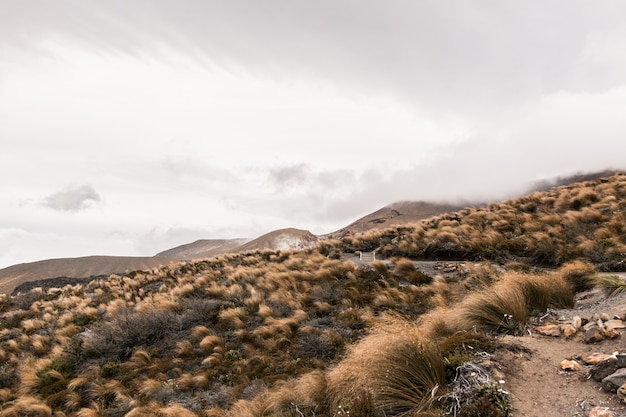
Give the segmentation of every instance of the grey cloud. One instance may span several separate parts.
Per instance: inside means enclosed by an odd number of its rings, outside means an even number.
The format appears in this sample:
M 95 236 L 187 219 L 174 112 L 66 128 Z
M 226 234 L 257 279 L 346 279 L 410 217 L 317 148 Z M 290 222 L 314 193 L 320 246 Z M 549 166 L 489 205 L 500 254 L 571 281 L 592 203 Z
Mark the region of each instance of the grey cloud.
M 101 201 L 101 197 L 91 185 L 85 185 L 63 190 L 45 197 L 41 203 L 43 206 L 60 211 L 67 211 L 74 212 L 83 210 L 89 207 L 91 203 L 93 203 Z
M 598 85 L 594 82 L 597 65 L 611 66 L 614 54 L 603 54 L 601 63 L 593 62 L 594 49 L 601 48 L 605 39 L 622 46 L 626 34 L 620 31 L 626 3 L 611 0 L 600 4 L 578 1 L 499 3 L 477 0 L 460 3 L 453 8 L 442 2 L 355 0 L 336 2 L 296 2 L 285 0 L 263 2 L 236 0 L 226 2 L 193 0 L 171 1 L 65 1 L 6 3 L 0 16 L 0 26 L 17 26 L 20 30 L 8 29 L 4 42 L 23 43 L 44 38 L 50 34 L 69 36 L 92 47 L 139 56 L 146 54 L 158 57 L 158 45 L 163 43 L 195 57 L 208 65 L 217 65 L 235 72 L 261 73 L 278 78 L 301 74 L 322 78 L 357 93 L 365 86 L 370 93 L 390 93 L 434 113 L 451 111 L 487 117 L 483 112 L 513 111 L 519 102 L 559 90 L 609 88 L 624 81 L 623 75 L 611 77 L 611 85 Z
M 307 180 L 308 180 L 310 168 L 305 164 L 293 165 L 269 168 L 268 177 L 269 181 L 277 186 L 277 188 L 281 189 L 285 187 L 296 187 L 304 185 Z

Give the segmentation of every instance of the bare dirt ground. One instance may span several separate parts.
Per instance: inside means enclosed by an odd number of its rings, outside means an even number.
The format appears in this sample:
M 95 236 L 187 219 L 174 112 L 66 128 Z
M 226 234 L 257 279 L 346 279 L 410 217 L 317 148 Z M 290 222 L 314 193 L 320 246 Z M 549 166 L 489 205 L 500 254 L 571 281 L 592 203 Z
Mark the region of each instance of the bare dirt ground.
M 592 344 L 584 343 L 581 332 L 570 339 L 545 336 L 538 334 L 531 326 L 530 333 L 522 337 L 505 336 L 501 341 L 512 348 L 498 351 L 494 358 L 504 376 L 502 385 L 512 396 L 515 417 L 535 417 L 539 416 L 568 417 L 587 417 L 591 409 L 597 406 L 606 407 L 612 411 L 615 417 L 626 417 L 626 405 L 615 395 L 601 390 L 600 383 L 588 378 L 587 371 L 592 367 L 583 365 L 581 371 L 562 371 L 559 366 L 562 360 L 575 358 L 583 354 L 594 352 L 610 354 L 617 351 L 621 353 L 626 352 L 626 331 L 622 330 L 619 338 Z M 577 315 L 583 318 L 592 319 L 603 313 L 624 318 L 626 311 L 626 294 L 608 298 L 599 289 L 580 295 L 575 310 L 560 310 L 552 312 L 551 319 L 569 319 Z

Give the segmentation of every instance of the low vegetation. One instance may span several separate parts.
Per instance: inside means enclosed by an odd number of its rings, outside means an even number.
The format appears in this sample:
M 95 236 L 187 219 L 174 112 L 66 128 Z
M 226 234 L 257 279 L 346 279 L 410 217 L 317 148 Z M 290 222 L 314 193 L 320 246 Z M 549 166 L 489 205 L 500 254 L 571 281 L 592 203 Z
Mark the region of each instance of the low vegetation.
M 611 178 L 557 189 L 490 206 L 431 218 L 418 224 L 369 233 L 362 238 L 323 242 L 318 248 L 290 252 L 264 251 L 225 255 L 198 262 L 180 263 L 145 271 L 135 271 L 62 288 L 37 288 L 12 296 L 0 295 L 0 416 L 225 416 L 373 416 L 445 416 L 510 416 L 509 395 L 483 378 L 459 377 L 465 374 L 483 377 L 477 359 L 499 348 L 494 334 L 523 332 L 530 318 L 552 308 L 572 308 L 575 293 L 597 286 L 613 293 L 626 287 L 619 277 L 597 273 L 606 270 L 622 270 L 624 257 L 626 176 L 620 175 Z M 464 258 L 465 266 L 452 274 L 421 272 L 412 261 L 419 258 Z M 342 252 L 365 249 L 379 249 L 388 258 L 365 266 L 342 260 Z

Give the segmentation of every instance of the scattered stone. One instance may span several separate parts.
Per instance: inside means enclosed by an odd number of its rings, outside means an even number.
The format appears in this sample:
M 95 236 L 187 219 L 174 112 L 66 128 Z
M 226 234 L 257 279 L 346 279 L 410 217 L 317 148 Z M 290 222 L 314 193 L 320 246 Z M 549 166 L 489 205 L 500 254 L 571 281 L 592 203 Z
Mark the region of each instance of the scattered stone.
M 604 332 L 604 336 L 609 339 L 614 339 L 620 336 L 620 334 L 618 330 L 614 329 L 605 329 Z
M 581 367 L 579 363 L 573 360 L 566 360 L 568 359 L 564 360 L 560 363 L 560 367 L 562 370 L 571 371 L 578 371 L 582 368 Z
M 582 355 L 580 359 L 586 364 L 591 365 L 595 365 L 599 363 L 614 357 L 613 355 L 603 354 L 604 353 L 593 352 L 595 353 L 591 353 L 583 355 Z
M 570 324 L 566 324 L 562 326 L 561 325 L 561 329 L 563 334 L 566 338 L 569 338 L 573 336 L 577 333 L 577 328 L 573 326 L 575 325 Z
M 600 319 L 602 322 L 606 322 L 610 320 L 610 316 L 606 313 L 603 313 L 600 315 Z
M 584 338 L 585 339 L 583 339 L 585 343 L 596 343 L 601 341 L 604 340 L 605 336 L 604 331 L 598 327 L 594 326 L 585 331 Z
M 548 325 L 536 327 L 536 331 L 543 335 L 555 337 L 560 337 L 561 335 L 561 329 L 559 325 L 553 324 L 548 324 Z
M 617 371 L 603 379 L 601 385 L 604 390 L 608 392 L 612 392 L 616 393 L 619 388 L 623 386 L 626 382 L 626 368 L 621 368 L 617 370 Z
M 614 417 L 614 416 L 613 412 L 608 409 L 610 408 L 597 406 L 590 410 L 588 417 Z
M 616 319 L 612 319 L 604 323 L 604 325 L 607 330 L 610 329 L 625 329 L 626 327 L 626 323 L 624 323 L 624 321 Z
M 626 384 L 623 384 L 619 389 L 618 387 L 617 393 L 618 397 L 624 402 L 626 403 Z
M 583 322 L 580 316 L 574 316 L 572 319 L 571 323 L 573 327 L 577 330 L 581 328 L 583 324 Z
M 596 381 L 600 382 L 605 378 L 617 371 L 618 369 L 626 367 L 626 355 L 617 355 L 609 358 L 608 359 L 597 364 L 592 367 L 589 372 L 590 377 Z

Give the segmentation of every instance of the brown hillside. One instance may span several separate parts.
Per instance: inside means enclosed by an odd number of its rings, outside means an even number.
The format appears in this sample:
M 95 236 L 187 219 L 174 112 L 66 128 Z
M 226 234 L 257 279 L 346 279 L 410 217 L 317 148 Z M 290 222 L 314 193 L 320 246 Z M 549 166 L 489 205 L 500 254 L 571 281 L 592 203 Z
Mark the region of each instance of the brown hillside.
M 0 293 L 10 293 L 19 285 L 30 281 L 62 277 L 81 278 L 114 274 L 134 270 L 146 270 L 167 264 L 173 260 L 167 258 L 139 257 L 93 256 L 86 257 L 53 259 L 15 265 L 0 270 Z
M 324 236 L 331 239 L 339 239 L 351 235 L 355 235 L 364 232 L 376 229 L 388 228 L 393 225 L 400 225 L 414 223 L 426 218 L 441 214 L 460 210 L 468 205 L 429 202 L 421 201 L 404 201 L 391 204 L 361 218 L 341 229 Z
M 345 237 L 342 242 L 342 250 L 348 252 L 381 248 L 379 253 L 384 256 L 403 256 L 415 259 L 468 259 L 475 260 L 488 259 L 500 262 L 515 260 L 550 266 L 557 266 L 575 259 L 582 259 L 597 265 L 598 269 L 605 271 L 626 271 L 626 175 L 618 174 L 610 177 L 563 186 L 543 192 L 537 192 L 511 200 L 495 203 L 479 208 L 469 208 L 428 218 L 411 225 L 370 231 L 363 236 Z
M 208 239 L 198 240 L 194 242 L 176 247 L 156 254 L 155 257 L 184 260 L 205 259 L 224 253 L 228 253 L 250 241 L 251 239 L 241 238 L 243 239 Z
M 274 231 L 266 234 L 234 249 L 232 252 L 247 252 L 259 250 L 285 250 L 307 248 L 317 246 L 318 238 L 309 231 L 292 228 L 287 228 Z
M 591 352 L 624 352 L 626 282 L 621 275 L 596 272 L 624 260 L 626 176 L 618 175 L 485 206 L 432 217 L 417 223 L 324 242 L 304 250 L 272 251 L 266 248 L 301 246 L 316 238 L 306 231 L 291 229 L 276 231 L 256 240 L 257 249 L 108 277 L 59 289 L 41 288 L 13 296 L 0 295 L 0 416 L 184 416 L 211 417 L 306 416 L 433 417 L 486 415 L 504 417 L 547 415 L 586 417 L 597 404 L 612 409 L 612 417 L 623 416 L 626 408 L 612 388 L 601 389 L 586 377 L 587 364 L 578 371 L 562 371 L 560 361 Z M 329 258 L 328 252 L 365 244 L 383 246 L 382 253 L 396 255 L 385 261 L 362 263 Z M 435 262 L 429 271 L 415 257 L 454 252 L 469 257 L 494 257 L 492 262 Z M 559 333 L 553 338 L 540 334 L 542 325 L 554 325 Z M 545 263 L 566 261 L 562 268 L 537 268 Z M 524 255 L 528 264 L 499 262 Z M 596 344 L 586 343 L 591 330 Z

